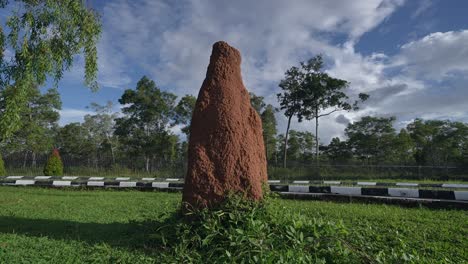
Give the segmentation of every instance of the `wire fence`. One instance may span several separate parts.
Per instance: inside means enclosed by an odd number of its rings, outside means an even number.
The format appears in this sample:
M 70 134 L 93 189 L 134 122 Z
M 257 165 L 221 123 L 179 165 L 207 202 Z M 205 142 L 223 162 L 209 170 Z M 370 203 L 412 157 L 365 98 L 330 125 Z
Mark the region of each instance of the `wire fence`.
M 153 157 L 113 157 L 109 156 L 81 157 L 62 155 L 61 157 L 64 167 L 64 175 L 75 176 L 97 176 L 112 177 L 116 176 L 137 177 L 173 177 L 180 178 L 185 175 L 186 167 L 186 162 L 181 160 L 166 161 L 162 159 L 157 159 Z M 43 175 L 43 170 L 48 158 L 48 155 L 37 156 L 9 155 L 3 157 L 6 170 L 8 175 L 35 176 Z
M 269 177 L 273 179 L 290 180 L 325 180 L 329 179 L 338 180 L 354 180 L 377 179 L 398 180 L 402 179 L 413 180 L 428 180 L 447 181 L 456 180 L 463 181 L 468 180 L 468 168 L 449 166 L 428 166 L 406 165 L 378 165 L 356 164 L 323 164 L 319 165 L 303 164 L 295 164 L 287 168 L 269 167 Z
M 318 165 L 313 162 L 295 162 L 291 161 L 286 169 L 269 163 L 268 170 L 269 179 L 290 180 L 350 180 L 383 179 L 433 180 L 446 181 L 454 180 L 461 181 L 468 181 L 468 167 L 456 166 L 433 166 L 374 164 L 353 163 L 349 164 L 333 164 L 323 161 Z M 75 157 L 63 155 L 62 159 L 64 166 L 64 174 L 72 176 L 133 177 L 183 178 L 186 173 L 186 160 L 174 160 L 170 161 L 153 158 L 137 157 L 121 157 L 99 156 L 91 158 Z M 8 175 L 35 176 L 43 175 L 43 168 L 49 156 L 13 155 L 4 156 L 5 167 Z

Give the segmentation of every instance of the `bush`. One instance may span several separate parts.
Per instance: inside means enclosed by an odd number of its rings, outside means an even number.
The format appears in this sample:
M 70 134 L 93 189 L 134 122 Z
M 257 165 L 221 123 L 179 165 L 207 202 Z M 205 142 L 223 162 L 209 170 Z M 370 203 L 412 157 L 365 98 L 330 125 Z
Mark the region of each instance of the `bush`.
M 359 263 L 367 260 L 352 250 L 342 238 L 347 236 L 348 232 L 341 222 L 331 222 L 318 218 L 307 218 L 299 213 L 286 217 L 282 216 L 282 212 L 268 205 L 268 201 L 260 204 L 243 200 L 237 197 L 230 197 L 220 208 L 209 210 L 204 210 L 187 213 L 180 213 L 168 217 L 164 222 L 159 224 L 153 235 L 154 245 L 162 254 L 161 256 L 165 263 L 308 263 Z
M 58 150 L 54 149 L 46 164 L 44 168 L 44 175 L 49 176 L 62 176 L 63 174 L 63 164 Z
M 0 176 L 6 176 L 6 171 L 4 166 L 4 162 L 0 153 Z

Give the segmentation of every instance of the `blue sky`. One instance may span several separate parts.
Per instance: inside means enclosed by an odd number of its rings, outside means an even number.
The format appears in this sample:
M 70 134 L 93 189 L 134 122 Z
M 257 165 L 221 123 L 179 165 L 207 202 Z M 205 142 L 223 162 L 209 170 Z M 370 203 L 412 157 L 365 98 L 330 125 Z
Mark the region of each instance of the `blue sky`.
M 82 86 L 82 58 L 78 57 L 72 70 L 67 73 L 59 85 L 63 103 L 61 124 L 80 120 L 89 110 L 85 108 L 92 102 L 104 104 L 109 100 L 114 102 L 118 111 L 118 99 L 126 88 L 134 88 L 138 79 L 145 75 L 153 79 L 161 89 L 170 91 L 180 96 L 187 94 L 197 95 L 205 74 L 212 45 L 215 41 L 224 40 L 240 50 L 243 57 L 242 68 L 244 82 L 248 90 L 265 97 L 268 103 L 277 105 L 275 94 L 279 92 L 278 84 L 288 68 L 318 53 L 325 54 L 327 71 L 334 76 L 352 82 L 348 92 L 352 97 L 361 92 L 370 93 L 371 99 L 357 112 L 336 114 L 321 121 L 320 140 L 327 144 L 332 137 L 342 136 L 346 124 L 357 120 L 364 115 L 397 116 L 396 128 L 401 128 L 416 117 L 450 119 L 468 122 L 468 1 L 462 0 L 362 0 L 358 1 L 340 0 L 255 0 L 213 0 L 209 1 L 193 0 L 115 0 L 101 1 L 93 0 L 87 2 L 102 15 L 103 32 L 98 49 L 100 90 L 94 94 Z M 294 123 L 292 129 L 314 131 L 314 125 L 309 122 Z M 277 114 L 279 132 L 284 133 L 286 119 L 281 112 Z

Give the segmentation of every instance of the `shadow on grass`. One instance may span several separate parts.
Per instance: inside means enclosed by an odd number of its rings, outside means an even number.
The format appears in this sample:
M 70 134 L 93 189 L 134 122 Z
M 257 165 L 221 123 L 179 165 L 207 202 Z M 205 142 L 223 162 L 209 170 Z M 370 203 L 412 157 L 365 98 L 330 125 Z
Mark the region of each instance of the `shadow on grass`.
M 141 251 L 148 255 L 158 255 L 157 250 L 160 246 L 153 237 L 157 232 L 158 228 L 163 227 L 167 228 L 176 223 L 177 223 L 179 214 L 175 213 L 163 218 L 161 220 L 123 223 L 86 223 L 63 220 L 45 219 L 34 219 L 15 217 L 0 216 L 0 233 L 9 234 L 17 234 L 32 237 L 46 237 L 57 240 L 83 242 L 91 245 L 105 243 L 111 246 L 131 250 Z

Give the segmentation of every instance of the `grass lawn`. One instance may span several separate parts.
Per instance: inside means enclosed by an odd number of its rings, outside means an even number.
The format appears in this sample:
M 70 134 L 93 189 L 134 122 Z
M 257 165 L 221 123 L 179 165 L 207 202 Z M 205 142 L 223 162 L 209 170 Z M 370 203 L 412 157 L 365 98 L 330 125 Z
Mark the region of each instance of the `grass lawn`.
M 0 263 L 166 263 L 161 257 L 161 247 L 154 244 L 154 234 L 157 234 L 157 227 L 172 224 L 167 221 L 179 206 L 181 195 L 177 193 L 98 190 L 72 190 L 46 189 L 34 187 L 0 187 Z M 379 262 L 379 254 L 400 254 L 399 258 L 409 262 L 422 263 L 468 263 L 468 212 L 451 210 L 432 210 L 421 208 L 401 208 L 396 206 L 336 203 L 317 201 L 303 201 L 272 199 L 270 208 L 277 213 L 277 217 L 286 219 L 300 214 L 308 219 L 318 219 L 325 222 L 342 223 L 347 231 L 342 235 L 344 241 L 348 241 L 351 249 L 355 248 L 366 262 Z

